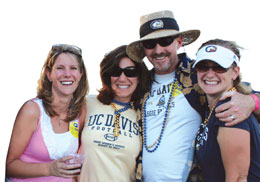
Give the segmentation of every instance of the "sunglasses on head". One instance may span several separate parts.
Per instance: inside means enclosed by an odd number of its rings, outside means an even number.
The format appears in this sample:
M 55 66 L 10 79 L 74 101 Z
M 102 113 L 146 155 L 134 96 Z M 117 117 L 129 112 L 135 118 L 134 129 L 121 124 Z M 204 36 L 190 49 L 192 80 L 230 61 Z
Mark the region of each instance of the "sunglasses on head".
M 214 72 L 219 73 L 223 73 L 227 72 L 230 68 L 231 67 L 227 68 L 224 68 L 217 64 L 213 65 L 214 66 L 209 66 L 208 64 L 204 62 L 202 62 L 198 63 L 195 67 L 195 69 L 199 72 L 204 73 L 206 72 L 211 68 Z
M 82 52 L 81 48 L 78 47 L 74 45 L 64 44 L 56 44 L 52 46 L 52 50 L 55 51 L 67 52 L 71 52 L 75 54 L 77 54 L 81 56 L 82 56 Z
M 176 37 L 175 37 L 169 36 L 171 37 L 165 37 L 157 39 L 152 39 L 143 41 L 142 43 L 144 48 L 148 49 L 152 49 L 155 48 L 155 47 L 157 43 L 161 46 L 164 47 L 168 46 L 174 41 Z
M 119 67 L 115 68 L 111 74 L 111 76 L 115 77 L 119 77 L 122 73 L 123 71 L 125 75 L 125 76 L 130 77 L 136 77 L 138 75 L 138 71 L 136 67 L 134 66 L 129 66 L 131 67 L 121 68 Z

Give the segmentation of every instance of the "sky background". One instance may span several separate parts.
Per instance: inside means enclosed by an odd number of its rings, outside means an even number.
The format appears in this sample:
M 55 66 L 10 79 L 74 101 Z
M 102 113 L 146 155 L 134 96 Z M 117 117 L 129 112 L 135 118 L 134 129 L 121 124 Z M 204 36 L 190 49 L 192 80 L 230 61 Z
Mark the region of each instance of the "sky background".
M 201 44 L 210 39 L 218 38 L 235 41 L 241 46 L 245 48 L 242 52 L 241 69 L 243 81 L 251 82 L 253 89 L 260 90 L 259 73 L 259 51 L 258 49 L 260 28 L 259 23 L 260 14 L 258 0 L 252 0 L 247 1 L 241 0 L 220 0 L 216 1 L 202 0 L 140 0 L 136 1 L 132 0 L 97 0 L 93 1 L 87 0 L 44 0 L 40 1 L 32 0 L 9 0 L 0 2 L 0 21 L 1 25 L 0 32 L 1 68 L 0 74 L 1 78 L 0 101 L 1 131 L 0 164 L 0 182 L 4 177 L 5 160 L 14 121 L 17 113 L 24 102 L 36 96 L 36 90 L 37 84 L 43 64 L 52 45 L 59 43 L 73 44 L 82 48 L 83 56 L 88 73 L 88 77 L 90 85 L 90 94 L 97 94 L 96 90 L 100 88 L 101 84 L 99 76 L 99 64 L 105 54 L 111 50 L 121 45 L 126 44 L 139 39 L 139 20 L 142 15 L 161 10 L 172 10 L 181 30 L 197 29 L 201 30 L 201 34 L 198 40 L 180 51 L 186 51 L 191 58 L 195 58 L 196 51 Z

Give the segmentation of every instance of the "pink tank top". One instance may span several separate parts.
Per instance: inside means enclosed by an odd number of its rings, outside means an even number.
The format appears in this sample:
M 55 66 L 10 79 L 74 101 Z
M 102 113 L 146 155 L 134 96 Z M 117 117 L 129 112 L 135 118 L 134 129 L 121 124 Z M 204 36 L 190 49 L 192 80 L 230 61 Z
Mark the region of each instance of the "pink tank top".
M 52 127 L 51 121 L 50 117 L 46 113 L 42 104 L 42 100 L 38 99 L 33 99 L 32 101 L 38 104 L 40 112 L 40 116 L 37 129 L 32 136 L 30 141 L 27 147 L 24 152 L 20 157 L 21 161 L 36 163 L 46 163 L 72 153 L 76 153 L 78 149 L 78 128 L 79 122 L 76 120 L 70 122 L 70 126 L 73 125 L 77 127 L 70 127 L 70 131 L 63 133 L 55 133 Z M 63 178 L 51 176 L 46 177 L 28 178 L 23 179 L 11 178 L 12 181 L 17 182 L 70 182 L 73 180 L 70 178 Z M 62 146 L 62 148 L 58 146 Z

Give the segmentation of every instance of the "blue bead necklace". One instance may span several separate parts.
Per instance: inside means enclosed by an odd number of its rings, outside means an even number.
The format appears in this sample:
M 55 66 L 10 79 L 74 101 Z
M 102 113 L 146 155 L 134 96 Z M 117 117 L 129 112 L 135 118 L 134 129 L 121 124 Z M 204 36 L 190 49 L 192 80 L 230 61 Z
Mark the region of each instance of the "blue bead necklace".
M 174 98 L 174 92 L 175 92 L 178 85 L 178 82 L 176 78 L 175 80 L 170 86 L 170 95 L 168 100 L 167 107 L 166 109 L 164 118 L 163 123 L 159 137 L 156 140 L 152 145 L 147 145 L 147 139 L 146 116 L 145 117 L 146 109 L 146 103 L 148 99 L 148 93 L 147 95 L 144 99 L 142 107 L 142 115 L 143 139 L 143 143 L 145 147 L 146 151 L 151 153 L 155 151 L 156 151 L 159 146 L 165 129 L 167 125 L 170 111 L 170 105 L 172 101 Z
M 114 125 L 115 125 L 114 129 L 113 133 L 114 131 L 114 136 L 118 137 L 119 135 L 119 122 L 120 114 L 125 111 L 129 109 L 134 109 L 133 102 L 123 103 L 118 101 L 114 99 L 113 99 L 111 103 L 111 105 L 114 110 L 114 116 L 115 120 Z M 122 106 L 124 107 L 120 109 L 117 109 L 115 104 Z

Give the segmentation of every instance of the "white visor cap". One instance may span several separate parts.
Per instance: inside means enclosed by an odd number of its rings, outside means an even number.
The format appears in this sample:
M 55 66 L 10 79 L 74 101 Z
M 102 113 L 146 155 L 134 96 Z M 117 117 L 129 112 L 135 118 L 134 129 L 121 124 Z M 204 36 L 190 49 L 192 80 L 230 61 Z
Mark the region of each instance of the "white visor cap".
M 196 60 L 193 66 L 193 68 L 195 67 L 198 62 L 205 60 L 209 60 L 214 62 L 218 64 L 222 67 L 225 68 L 229 68 L 233 63 L 234 61 L 238 66 L 239 62 L 239 58 L 230 50 L 221 46 L 215 45 L 209 45 L 202 47 L 197 53 L 197 55 Z

